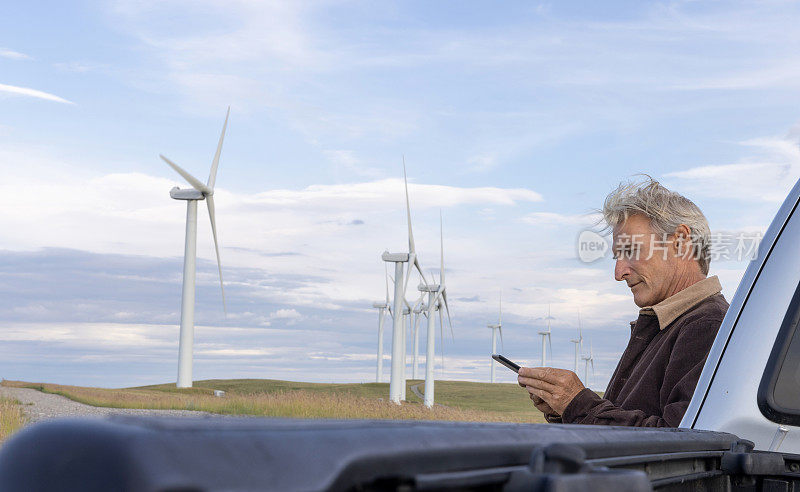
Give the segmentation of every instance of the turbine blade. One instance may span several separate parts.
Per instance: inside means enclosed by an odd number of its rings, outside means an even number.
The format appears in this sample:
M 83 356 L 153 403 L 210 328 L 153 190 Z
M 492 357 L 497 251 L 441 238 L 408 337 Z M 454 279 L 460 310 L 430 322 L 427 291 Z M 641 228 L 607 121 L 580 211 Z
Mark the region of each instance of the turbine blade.
M 443 376 L 445 369 L 444 358 L 444 352 L 443 347 L 444 343 L 443 328 L 443 317 L 441 309 L 439 309 L 440 341 L 441 339 L 440 346 L 441 359 L 442 371 Z
M 214 242 L 217 261 L 221 288 L 224 312 L 227 316 L 227 311 L 223 283 L 223 279 L 221 267 L 221 262 L 216 229 L 215 212 L 215 206 L 213 198 L 213 195 L 208 195 L 206 199 Z
M 410 254 L 409 256 L 407 273 L 405 281 L 404 290 L 404 294 L 407 290 L 407 288 L 411 274 L 412 267 L 416 268 L 422 280 L 425 285 L 429 285 L 426 279 L 422 270 L 416 254 Z
M 425 277 L 422 269 L 418 260 L 418 258 L 415 254 L 414 261 L 414 265 L 417 269 L 423 282 L 425 285 L 429 285 Z
M 205 194 L 211 194 L 212 190 L 210 189 L 204 184 L 179 166 L 168 159 L 164 156 L 160 154 L 159 156 L 171 167 L 179 174 L 190 184 L 197 190 Z
M 549 334 L 547 335 L 550 354 L 550 358 L 552 362 L 553 357 L 552 344 L 551 336 Z
M 407 208 L 408 235 L 409 237 L 409 253 L 411 254 L 415 253 L 415 247 L 412 228 L 411 222 L 410 209 L 410 204 L 408 192 L 407 178 L 405 162 L 403 157 L 404 180 L 405 186 L 405 193 Z
M 443 289 L 444 288 L 445 282 L 445 269 L 444 265 L 443 242 L 443 232 L 442 213 L 440 208 L 440 250 L 441 254 L 440 275 L 440 283 Z
M 384 262 L 385 270 L 385 274 L 386 294 L 386 298 L 385 296 L 386 304 L 389 305 L 389 300 L 390 302 L 389 295 L 389 280 L 388 267 L 386 262 Z
M 505 352 L 504 348 L 504 344 L 502 332 L 502 327 L 500 326 L 499 325 L 498 330 L 500 336 L 501 344 L 501 349 Z
M 501 289 L 500 293 L 499 308 L 500 306 L 499 315 L 499 322 L 498 324 L 502 325 L 502 289 Z
M 409 255 L 408 265 L 404 281 L 403 290 L 404 296 L 405 296 L 411 275 L 411 273 L 413 265 L 412 256 L 414 260 L 416 259 L 415 255 Z
M 442 299 L 444 303 L 445 309 L 447 313 L 448 321 L 450 327 L 452 340 L 454 341 L 454 334 L 449 307 L 447 299 L 446 290 L 442 289 L 441 293 Z
M 215 183 L 216 175 L 222 147 L 227 125 L 228 120 L 230 112 L 230 105 L 227 111 L 225 120 L 218 144 L 212 164 L 212 167 L 209 175 L 208 182 L 207 186 L 213 190 Z

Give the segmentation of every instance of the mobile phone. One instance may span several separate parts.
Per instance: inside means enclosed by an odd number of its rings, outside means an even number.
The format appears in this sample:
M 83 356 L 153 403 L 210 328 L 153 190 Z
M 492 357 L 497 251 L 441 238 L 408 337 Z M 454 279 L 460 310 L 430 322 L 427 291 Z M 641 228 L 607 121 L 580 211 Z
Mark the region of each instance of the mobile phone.
M 502 355 L 498 354 L 493 354 L 492 357 L 496 361 L 510 369 L 517 374 L 521 366 L 513 362 Z

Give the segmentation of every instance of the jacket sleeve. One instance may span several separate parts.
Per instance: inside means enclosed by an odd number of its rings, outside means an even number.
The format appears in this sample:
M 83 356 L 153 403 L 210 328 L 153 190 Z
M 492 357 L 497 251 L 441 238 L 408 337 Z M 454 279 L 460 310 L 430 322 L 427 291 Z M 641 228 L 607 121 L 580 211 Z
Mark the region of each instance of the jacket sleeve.
M 564 423 L 651 427 L 677 427 L 687 409 L 709 351 L 721 323 L 721 319 L 705 319 L 700 321 L 686 325 L 676 339 L 666 368 L 660 395 L 661 415 L 649 415 L 640 410 L 626 410 L 601 397 L 588 388 L 584 389 L 569 403 L 562 416 Z

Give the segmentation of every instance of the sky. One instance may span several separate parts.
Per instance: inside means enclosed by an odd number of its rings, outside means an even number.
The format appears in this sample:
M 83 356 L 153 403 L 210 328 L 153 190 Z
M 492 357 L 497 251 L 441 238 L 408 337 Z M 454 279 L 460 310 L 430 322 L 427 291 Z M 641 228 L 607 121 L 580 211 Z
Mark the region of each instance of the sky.
M 266 378 L 324 382 L 369 382 L 375 379 L 378 315 L 371 303 L 385 298 L 383 251 L 406 252 L 407 232 L 402 176 L 406 161 L 415 242 L 426 276 L 439 278 L 441 213 L 453 333 L 436 340 L 438 378 L 484 381 L 489 379 L 491 332 L 486 325 L 497 321 L 502 292 L 503 354 L 524 365 L 537 365 L 541 356 L 540 332 L 551 314 L 553 366 L 572 369 L 578 316 L 595 360 L 589 386 L 603 390 L 626 344 L 637 309 L 625 284 L 614 281 L 611 257 L 583 263 L 576 253 L 577 236 L 594 223 L 605 196 L 620 182 L 644 172 L 694 201 L 705 212 L 714 233 L 761 234 L 800 175 L 800 3 L 792 1 L 538 2 L 193 1 L 21 2 L 3 9 L 0 24 L 0 371 L 0 378 L 93 386 L 118 387 L 168 382 L 176 379 L 185 218 L 184 203 L 170 199 L 169 189 L 189 185 L 157 156 L 162 153 L 205 182 L 227 109 L 231 110 L 214 194 L 227 306 L 223 308 L 206 205 L 199 203 L 197 301 L 194 378 Z M 730 302 L 748 262 L 734 258 L 710 263 Z M 384 380 L 388 382 L 391 329 L 386 326 Z M 513 373 L 497 365 L 498 381 L 515 382 Z M 407 297 L 417 299 L 413 278 Z

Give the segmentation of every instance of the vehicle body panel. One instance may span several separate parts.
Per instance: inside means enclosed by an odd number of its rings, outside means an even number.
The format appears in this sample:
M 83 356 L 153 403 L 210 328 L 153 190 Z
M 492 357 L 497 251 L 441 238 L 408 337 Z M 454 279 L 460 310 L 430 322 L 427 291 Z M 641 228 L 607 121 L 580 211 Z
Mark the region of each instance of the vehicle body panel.
M 757 394 L 764 370 L 790 303 L 800 280 L 800 216 L 797 210 L 800 187 L 799 181 L 790 192 L 761 241 L 757 256 L 748 267 L 733 298 L 708 357 L 691 402 L 680 427 L 730 432 L 756 443 L 756 449 L 769 450 L 779 425 L 770 421 L 762 414 L 757 403 Z M 779 450 L 789 452 L 800 452 L 800 429 L 790 428 Z

